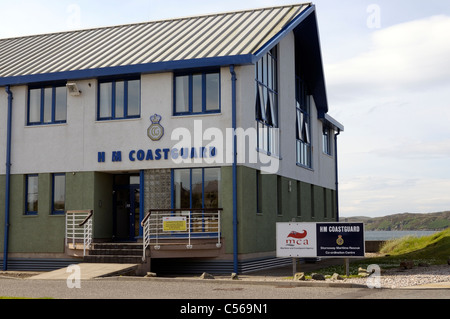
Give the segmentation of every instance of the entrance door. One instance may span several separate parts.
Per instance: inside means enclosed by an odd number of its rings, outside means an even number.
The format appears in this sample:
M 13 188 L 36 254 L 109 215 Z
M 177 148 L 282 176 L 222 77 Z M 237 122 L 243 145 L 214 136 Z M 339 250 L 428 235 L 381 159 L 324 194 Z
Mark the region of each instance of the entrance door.
M 140 223 L 140 188 L 139 184 L 136 184 L 136 176 L 128 175 L 118 175 L 115 179 L 113 202 L 114 216 L 114 228 L 113 230 L 115 241 L 136 241 L 136 239 L 139 235 Z

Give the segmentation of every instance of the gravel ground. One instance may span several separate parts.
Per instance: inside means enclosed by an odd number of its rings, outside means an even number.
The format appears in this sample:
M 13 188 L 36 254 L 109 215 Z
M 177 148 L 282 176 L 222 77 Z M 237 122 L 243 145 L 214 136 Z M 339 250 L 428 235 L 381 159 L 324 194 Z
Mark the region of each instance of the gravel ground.
M 438 265 L 440 266 L 417 267 L 406 270 L 392 269 L 383 271 L 379 277 L 373 275 L 368 278 L 357 278 L 345 279 L 344 282 L 359 284 L 369 284 L 378 288 L 398 288 L 415 286 L 435 283 L 444 282 L 450 282 L 450 265 Z

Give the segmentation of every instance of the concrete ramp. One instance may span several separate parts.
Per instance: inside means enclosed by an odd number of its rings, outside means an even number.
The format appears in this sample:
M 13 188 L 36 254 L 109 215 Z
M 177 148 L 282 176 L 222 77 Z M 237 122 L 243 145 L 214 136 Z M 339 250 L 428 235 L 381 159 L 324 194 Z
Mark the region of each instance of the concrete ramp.
M 71 276 L 75 275 L 75 272 L 79 270 L 80 280 L 86 280 L 93 279 L 101 277 L 105 277 L 121 275 L 135 271 L 139 266 L 136 264 L 113 264 L 91 263 L 83 263 L 74 265 L 80 267 L 79 269 L 75 268 L 71 268 L 71 266 L 57 270 L 45 273 L 40 274 L 29 278 L 31 280 L 67 280 Z

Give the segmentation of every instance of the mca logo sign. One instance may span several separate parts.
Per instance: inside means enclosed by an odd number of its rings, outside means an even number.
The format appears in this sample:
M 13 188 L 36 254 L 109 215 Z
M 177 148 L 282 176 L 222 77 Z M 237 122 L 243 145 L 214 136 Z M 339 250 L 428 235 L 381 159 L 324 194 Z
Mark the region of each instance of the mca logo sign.
M 309 257 L 315 255 L 316 233 L 315 225 L 303 223 L 277 223 L 277 255 L 280 257 L 297 257 L 295 256 Z
M 288 246 L 293 247 L 297 245 L 308 245 L 309 243 L 308 239 L 306 239 L 308 233 L 306 230 L 302 230 L 302 232 L 292 231 L 291 231 L 287 237 L 286 242 L 286 246 Z

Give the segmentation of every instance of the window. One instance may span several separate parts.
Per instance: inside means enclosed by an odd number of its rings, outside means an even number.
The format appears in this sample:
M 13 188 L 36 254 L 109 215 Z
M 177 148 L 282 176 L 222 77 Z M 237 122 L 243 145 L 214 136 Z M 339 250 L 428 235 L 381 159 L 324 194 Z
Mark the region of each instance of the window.
M 174 78 L 174 115 L 183 115 L 215 113 L 220 113 L 220 93 L 221 89 L 220 84 L 220 75 L 219 71 L 209 71 L 211 72 L 177 74 Z
M 261 171 L 257 170 L 256 173 L 256 200 L 257 214 L 262 214 L 262 200 L 263 194 L 262 189 L 263 185 L 262 182 L 262 178 Z
M 38 184 L 38 175 L 27 175 L 26 178 L 26 203 L 25 214 L 28 215 L 37 215 L 38 211 L 38 193 L 39 189 Z
M 65 85 L 55 85 L 53 86 L 48 86 L 30 87 L 28 93 L 28 106 L 27 125 L 40 125 L 53 124 L 66 123 L 67 119 L 67 90 Z
M 298 77 L 296 79 L 296 120 L 297 130 L 296 128 L 297 141 L 296 160 L 299 165 L 309 168 L 312 168 L 312 150 L 311 143 L 310 110 L 310 100 L 305 83 Z
M 277 176 L 277 214 L 278 216 L 282 215 L 282 200 L 283 202 L 282 193 L 283 195 L 282 188 L 282 178 L 281 176 Z
M 277 47 L 275 47 L 260 59 L 256 64 L 256 104 L 255 109 L 258 133 L 258 149 L 270 155 L 279 156 L 278 103 L 278 72 Z
M 133 78 L 124 80 L 102 81 L 99 82 L 98 104 L 98 120 L 112 120 L 119 119 L 138 118 L 140 117 L 141 87 L 140 79 Z
M 52 214 L 56 215 L 65 213 L 65 206 L 66 178 L 65 174 L 53 174 L 52 191 L 53 196 L 52 205 Z
M 301 182 L 299 181 L 297 181 L 297 217 L 301 218 L 302 216 L 302 206 L 301 208 L 302 200 L 301 202 L 302 189 Z
M 324 125 L 323 128 L 323 139 L 322 137 L 323 143 L 323 152 L 326 154 L 331 156 L 332 155 L 331 142 L 331 131 L 328 127 Z
M 173 204 L 174 208 L 181 209 L 204 208 L 220 208 L 220 181 L 221 179 L 220 168 L 197 168 L 195 169 L 175 169 L 173 172 Z

